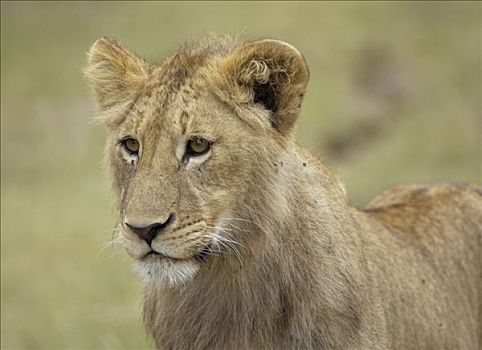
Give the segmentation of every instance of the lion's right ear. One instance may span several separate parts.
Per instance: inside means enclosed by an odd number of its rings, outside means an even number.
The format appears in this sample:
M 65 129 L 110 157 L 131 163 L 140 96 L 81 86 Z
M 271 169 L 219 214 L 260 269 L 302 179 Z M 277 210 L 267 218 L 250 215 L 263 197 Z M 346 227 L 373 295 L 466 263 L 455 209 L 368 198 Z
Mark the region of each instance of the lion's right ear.
M 143 86 L 148 74 L 149 64 L 120 45 L 117 41 L 104 37 L 100 37 L 93 45 L 88 53 L 88 62 L 84 72 L 86 79 L 92 87 L 95 94 L 99 109 L 102 111 L 119 103 L 125 102 L 134 96 L 136 92 Z

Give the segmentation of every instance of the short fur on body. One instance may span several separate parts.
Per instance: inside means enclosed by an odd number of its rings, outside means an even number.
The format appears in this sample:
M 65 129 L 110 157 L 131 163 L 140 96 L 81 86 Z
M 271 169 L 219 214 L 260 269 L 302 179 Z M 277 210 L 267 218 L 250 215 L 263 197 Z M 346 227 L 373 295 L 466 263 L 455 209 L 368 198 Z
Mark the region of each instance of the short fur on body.
M 106 155 L 120 211 L 120 235 L 127 251 L 138 263 L 138 270 L 145 282 L 144 311 L 145 321 L 158 349 L 480 349 L 482 345 L 482 189 L 466 184 L 410 185 L 393 188 L 380 195 L 363 211 L 349 206 L 342 184 L 327 167 L 294 142 L 294 127 L 309 78 L 308 68 L 300 52 L 288 44 L 273 39 L 245 43 L 232 39 L 211 39 L 186 47 L 157 65 L 136 56 L 112 39 L 100 38 L 91 48 L 85 73 L 96 95 L 101 119 L 109 128 Z M 164 221 L 169 222 L 149 245 L 125 225 L 143 226 Z M 188 157 L 186 151 L 192 137 L 209 140 L 211 147 L 205 155 Z M 137 154 L 128 154 L 122 142 L 126 137 L 137 140 L 140 146 Z M 148 254 L 152 249 L 161 255 Z

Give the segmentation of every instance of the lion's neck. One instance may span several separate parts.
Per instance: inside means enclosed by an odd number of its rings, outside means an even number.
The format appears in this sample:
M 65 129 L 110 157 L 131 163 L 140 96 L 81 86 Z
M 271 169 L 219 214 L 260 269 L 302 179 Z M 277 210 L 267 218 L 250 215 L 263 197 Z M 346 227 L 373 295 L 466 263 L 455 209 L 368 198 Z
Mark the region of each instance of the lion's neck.
M 344 201 L 338 198 L 311 196 L 305 191 L 318 173 L 314 169 L 311 175 L 303 177 L 296 176 L 297 181 L 289 177 L 293 170 L 288 168 L 282 180 L 292 184 L 288 191 L 277 190 L 254 197 L 239 221 L 234 225 L 244 234 L 245 240 L 240 242 L 239 255 L 228 255 L 213 259 L 199 274 L 193 282 L 180 288 L 166 289 L 146 288 L 145 305 L 145 318 L 159 347 L 182 349 L 187 348 L 269 348 L 275 345 L 279 348 L 313 348 L 330 347 L 336 345 L 333 335 L 343 327 L 346 341 L 350 341 L 350 329 L 356 329 L 357 317 L 355 290 L 343 287 L 348 283 L 355 288 L 357 283 L 349 269 L 344 266 L 342 256 L 350 253 L 338 244 L 337 234 L 350 234 L 350 229 L 342 226 L 329 201 Z M 333 323 L 330 319 L 340 320 L 339 324 Z

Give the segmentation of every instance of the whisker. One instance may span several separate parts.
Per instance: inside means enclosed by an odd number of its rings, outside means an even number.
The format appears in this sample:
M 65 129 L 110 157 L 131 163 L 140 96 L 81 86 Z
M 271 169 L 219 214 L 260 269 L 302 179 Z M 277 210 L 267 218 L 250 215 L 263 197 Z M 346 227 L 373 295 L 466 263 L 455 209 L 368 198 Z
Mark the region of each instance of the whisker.
M 236 245 L 237 243 L 239 246 L 239 243 L 231 239 L 229 239 L 225 237 L 214 232 L 209 232 L 210 235 L 213 239 L 213 244 L 215 244 L 220 253 L 222 248 L 228 253 L 235 256 L 237 258 L 241 265 L 243 265 L 242 262 L 241 258 L 240 253 Z M 225 232 L 225 234 L 229 234 L 227 233 Z
M 112 234 L 111 239 L 103 244 L 100 249 L 97 255 L 98 258 L 107 248 L 116 248 L 116 244 L 120 244 L 123 242 L 123 238 L 120 234 L 121 229 L 119 224 L 117 223 L 112 230 Z

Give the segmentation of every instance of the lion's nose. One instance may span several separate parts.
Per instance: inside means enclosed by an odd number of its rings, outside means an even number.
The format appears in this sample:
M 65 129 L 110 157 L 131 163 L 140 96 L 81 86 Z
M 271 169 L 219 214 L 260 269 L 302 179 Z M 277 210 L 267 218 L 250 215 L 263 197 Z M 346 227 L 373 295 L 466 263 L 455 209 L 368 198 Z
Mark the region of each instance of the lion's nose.
M 149 245 L 151 244 L 152 240 L 166 228 L 173 220 L 175 214 L 170 214 L 168 218 L 163 223 L 157 222 L 150 224 L 146 226 L 135 225 L 131 224 L 126 221 L 125 223 L 128 228 L 147 243 Z

